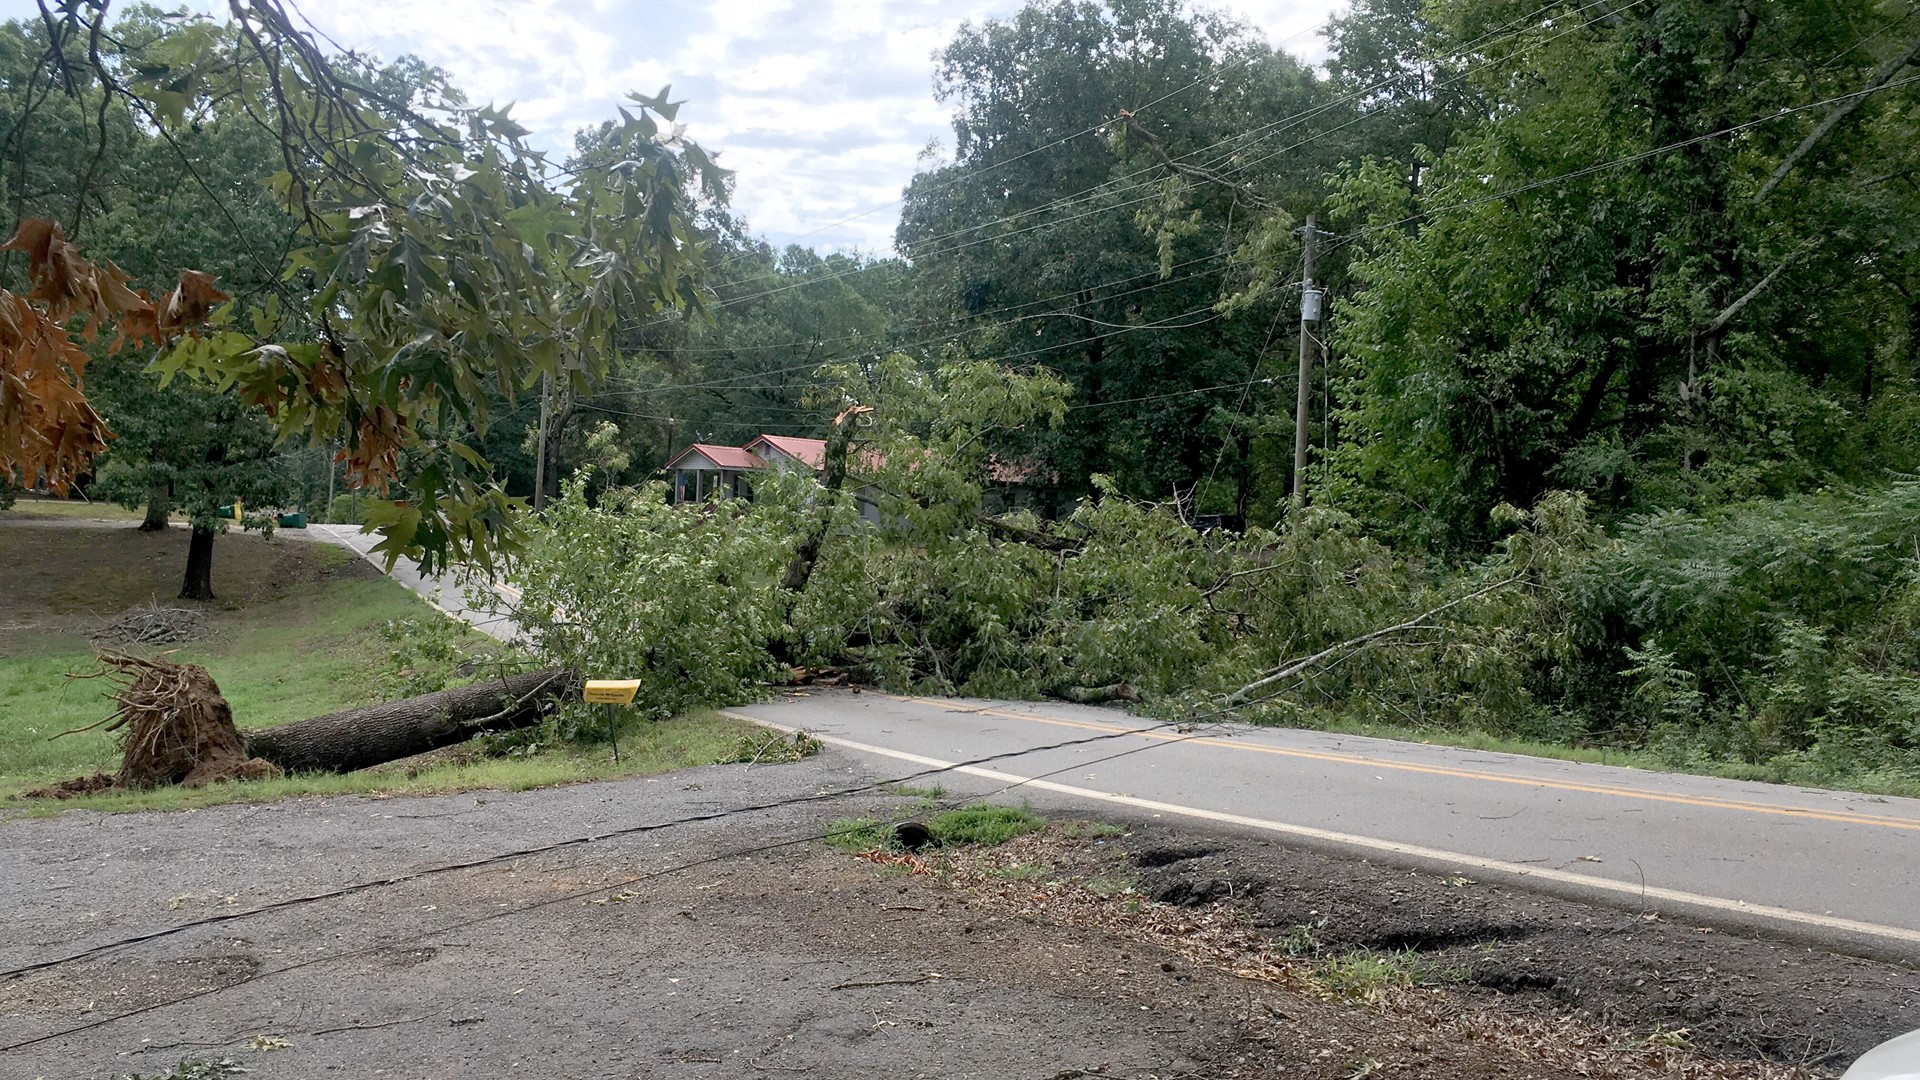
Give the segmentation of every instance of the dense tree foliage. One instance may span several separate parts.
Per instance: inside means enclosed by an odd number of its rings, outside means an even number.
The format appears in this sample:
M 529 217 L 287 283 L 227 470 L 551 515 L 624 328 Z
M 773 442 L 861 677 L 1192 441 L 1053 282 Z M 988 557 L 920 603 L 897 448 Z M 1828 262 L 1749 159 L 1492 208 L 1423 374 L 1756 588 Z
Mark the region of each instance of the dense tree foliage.
M 544 382 L 572 386 L 607 370 L 619 320 L 699 306 L 702 245 L 689 217 L 689 186 L 720 197 L 725 175 L 672 124 L 679 105 L 665 96 L 633 97 L 608 139 L 621 152 L 557 175 L 504 110 L 469 106 L 437 73 L 416 68 L 398 83 L 364 58 L 327 53 L 279 0 L 234 5 L 231 23 L 175 15 L 158 20 L 166 29 L 125 57 L 106 56 L 108 4 L 42 10 L 51 39 L 39 66 L 43 84 L 83 103 L 82 81 L 92 82 L 101 124 L 92 162 L 111 157 L 111 115 L 168 139 L 224 108 L 239 109 L 269 133 L 281 166 L 269 183 L 298 223 L 298 239 L 278 269 L 278 310 L 269 305 L 243 324 L 230 308 L 212 312 L 215 328 L 177 340 L 154 364 L 160 374 L 201 379 L 267 411 L 282 436 L 342 445 L 349 480 L 399 498 L 372 504 L 369 514 L 390 554 L 415 553 L 430 567 L 451 559 L 489 563 L 518 536 L 515 507 L 470 441 L 498 400 Z
M 556 169 L 504 112 L 467 105 L 442 72 L 326 54 L 275 0 L 248 0 L 243 24 L 133 13 L 101 53 L 86 9 L 0 34 L 4 201 L 17 215 L 54 218 L 157 296 L 186 265 L 214 273 L 236 299 L 159 352 L 95 357 L 90 394 L 121 434 L 100 469 L 133 497 L 162 485 L 198 516 L 248 484 L 245 461 L 308 484 L 289 450 L 338 447 L 391 551 L 482 563 L 520 543 L 524 494 L 564 492 L 533 524 L 515 570 L 535 647 L 578 670 L 641 677 L 656 715 L 740 695 L 796 664 L 852 666 L 891 686 L 1140 699 L 1161 712 L 1450 729 L 1651 748 L 1674 759 L 1812 779 L 1867 767 L 1920 777 L 1917 475 L 1920 471 L 1920 33 L 1908 9 L 1874 0 L 1361 0 L 1325 27 L 1326 63 L 1309 68 L 1251 28 L 1179 0 L 1034 0 L 1006 18 L 964 26 L 934 61 L 933 92 L 953 108 L 953 135 L 905 188 L 894 255 L 772 246 L 727 207 L 727 176 L 671 126 L 677 106 L 663 94 L 578 137 Z M 832 437 L 834 490 L 796 474 L 763 477 L 751 502 L 674 509 L 651 479 L 690 441 L 740 443 L 762 432 Z M 1333 299 L 1309 390 L 1309 500 L 1290 502 L 1304 224 L 1321 226 L 1315 280 Z
M 1587 491 L 1608 511 L 1704 506 L 1846 482 L 1875 482 L 1916 467 L 1910 294 L 1916 217 L 1914 74 L 1882 84 L 1914 57 L 1914 30 L 1879 4 L 1668 3 L 1632 5 L 1584 24 L 1558 19 L 1526 27 L 1511 61 L 1468 71 L 1466 82 L 1497 109 L 1461 133 L 1414 190 L 1402 171 L 1368 161 L 1351 167 L 1333 203 L 1359 254 L 1355 288 L 1337 323 L 1344 430 L 1330 462 L 1341 503 L 1401 536 L 1458 547 L 1483 542 L 1495 503 L 1527 504 L 1554 487 Z M 1511 18 L 1526 4 L 1432 4 L 1437 41 L 1466 41 Z M 1852 116 L 1823 132 L 1822 121 L 1851 108 Z M 1795 162 L 1803 139 L 1818 149 Z
M 794 333 L 784 365 L 750 354 L 679 353 L 678 379 L 723 387 L 737 373 L 805 414 L 867 401 L 865 496 L 882 499 L 881 525 L 838 532 L 800 595 L 783 595 L 780 566 L 806 533 L 791 491 L 662 526 L 569 496 L 571 546 L 538 552 L 526 572 L 546 589 L 532 621 L 593 604 L 575 578 L 607 543 L 674 567 L 674 597 L 720 589 L 751 620 L 722 628 L 721 698 L 791 660 L 854 666 L 891 685 L 989 693 L 1141 696 L 1172 715 L 1237 711 L 1300 723 L 1350 722 L 1650 748 L 1672 761 L 1811 780 L 1920 766 L 1914 591 L 1916 433 L 1912 266 L 1916 220 L 1915 32 L 1899 12 L 1870 3 L 1537 5 L 1483 0 L 1364 2 L 1330 24 L 1325 74 L 1306 70 L 1226 21 L 1170 3 L 1033 3 L 1009 19 L 965 28 L 938 60 L 935 89 L 956 106 L 952 156 L 914 178 L 902 212 L 900 290 L 882 330 L 844 330 L 854 353 L 893 344 L 899 355 L 819 366 Z M 1330 363 L 1313 388 L 1313 506 L 1287 510 L 1298 228 L 1311 213 L 1326 227 L 1317 279 L 1334 291 Z M 992 458 L 1031 464 L 1043 517 L 995 517 L 981 476 Z M 579 639 L 561 654 L 678 681 L 700 657 L 598 656 Z M 1244 532 L 1199 534 L 1188 524 L 1195 509 L 1243 516 Z M 680 603 L 637 582 L 616 613 Z M 728 409 L 768 431 L 780 417 L 743 398 Z M 986 370 L 1016 383 L 980 397 Z M 729 559 L 721 544 L 750 544 L 755 558 Z M 880 275 L 845 266 L 831 284 Z
M 1217 312 L 1228 256 L 1266 219 L 1265 255 L 1279 260 L 1296 247 L 1285 239 L 1300 189 L 1338 160 L 1338 142 L 1319 139 L 1347 117 L 1308 69 L 1222 17 L 1192 14 L 1166 0 L 1128 0 L 1106 7 L 1088 3 L 1033 4 L 1007 21 L 966 27 L 939 58 L 935 91 L 956 106 L 952 160 L 917 176 L 907 193 L 897 243 L 914 265 L 916 313 L 943 320 L 959 350 L 1024 369 L 1044 368 L 1065 377 L 1075 390 L 1070 418 L 1058 430 L 1008 439 L 1005 453 L 1045 466 L 1039 475 L 1059 478 L 1046 503 L 1062 509 L 1102 472 L 1135 496 L 1192 498 L 1196 483 L 1207 487 L 1204 506 L 1244 515 L 1264 487 L 1284 491 L 1288 477 L 1257 451 L 1261 414 L 1282 397 L 1263 381 L 1287 365 L 1266 362 L 1283 314 L 1274 295 Z

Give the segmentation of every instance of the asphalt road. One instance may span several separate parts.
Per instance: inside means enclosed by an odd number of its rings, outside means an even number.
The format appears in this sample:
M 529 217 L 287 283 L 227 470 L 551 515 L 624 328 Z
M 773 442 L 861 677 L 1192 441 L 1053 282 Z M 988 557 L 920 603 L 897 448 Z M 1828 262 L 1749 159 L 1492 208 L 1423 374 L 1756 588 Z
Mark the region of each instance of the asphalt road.
M 873 692 L 817 691 L 733 711 L 772 726 L 804 730 L 902 772 L 963 765 L 938 784 L 1054 804 L 1101 803 L 1155 817 L 1180 817 L 1290 838 L 1295 843 L 1411 865 L 1514 880 L 1543 891 L 1650 911 L 1682 912 L 1698 921 L 1792 935 L 1868 954 L 1920 962 L 1920 800 L 1680 775 L 1319 732 L 1213 724 L 1189 732 L 1096 707 L 889 696 Z M 504 641 L 514 634 L 508 615 L 471 608 L 459 585 L 402 559 L 391 573 L 442 610 Z M 378 539 L 347 526 L 313 526 L 312 536 L 366 554 Z M 510 585 L 496 585 L 504 608 L 518 597 Z
M 384 556 L 370 553 L 381 538 L 351 525 L 311 524 L 305 530 L 306 538 L 337 544 L 356 553 L 421 595 L 445 614 L 466 621 L 482 632 L 503 641 L 511 640 L 515 634 L 514 624 L 505 610 L 507 605 L 518 599 L 518 591 L 503 583 L 487 586 L 501 596 L 502 604 L 492 609 L 477 608 L 469 604 L 462 583 L 453 575 L 425 575 L 416 561 L 402 557 L 388 572 Z M 303 534 L 298 530 L 282 530 L 278 535 L 298 538 Z
M 1529 887 L 1728 925 L 1786 933 L 1877 955 L 1920 960 L 1920 801 L 1609 767 L 1343 735 L 1234 725 L 1170 728 L 1104 708 L 899 697 L 871 692 L 823 691 L 733 710 L 764 723 L 809 730 L 834 745 L 895 763 L 901 773 L 1018 753 L 959 770 L 973 783 L 1011 798 L 1106 803 L 1153 817 L 1192 818 L 1394 862 L 1456 870 L 1474 877 L 1522 879 Z

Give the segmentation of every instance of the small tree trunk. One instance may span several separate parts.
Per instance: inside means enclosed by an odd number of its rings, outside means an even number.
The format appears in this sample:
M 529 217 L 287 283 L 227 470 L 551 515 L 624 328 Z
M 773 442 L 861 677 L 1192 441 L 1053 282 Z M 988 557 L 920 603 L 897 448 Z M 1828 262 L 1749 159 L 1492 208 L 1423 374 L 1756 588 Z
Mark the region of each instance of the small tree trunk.
M 214 596 L 211 586 L 211 567 L 215 532 L 211 529 L 196 524 L 192 531 L 185 576 L 179 599 L 212 600 Z
M 147 532 L 163 531 L 168 528 L 171 505 L 171 489 L 170 482 L 165 480 L 155 480 L 149 487 L 144 519 L 138 531 Z
M 287 725 L 247 733 L 247 754 L 264 759 L 289 772 L 349 772 L 463 742 L 484 730 L 504 730 L 533 726 L 576 685 L 566 672 L 553 669 L 487 680 L 474 685 L 317 717 Z
M 535 511 L 545 510 L 547 504 L 559 496 L 559 486 L 562 474 L 560 456 L 566 428 L 574 412 L 573 394 L 570 385 L 560 379 L 560 384 L 549 397 L 549 413 L 541 433 L 537 467 L 540 473 L 536 481 Z

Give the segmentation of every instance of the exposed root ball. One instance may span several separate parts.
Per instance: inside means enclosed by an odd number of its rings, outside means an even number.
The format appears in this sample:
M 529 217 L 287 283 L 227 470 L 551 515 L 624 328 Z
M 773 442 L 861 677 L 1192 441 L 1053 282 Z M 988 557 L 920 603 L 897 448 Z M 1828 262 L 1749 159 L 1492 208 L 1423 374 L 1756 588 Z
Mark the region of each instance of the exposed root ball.
M 231 709 L 205 668 L 162 659 L 102 653 L 102 674 L 119 685 L 115 714 L 104 723 L 107 730 L 117 732 L 122 751 L 122 767 L 114 779 L 115 788 L 140 789 L 176 784 L 193 787 L 221 780 L 266 778 L 281 775 L 277 766 L 246 756 L 243 740 L 233 722 Z

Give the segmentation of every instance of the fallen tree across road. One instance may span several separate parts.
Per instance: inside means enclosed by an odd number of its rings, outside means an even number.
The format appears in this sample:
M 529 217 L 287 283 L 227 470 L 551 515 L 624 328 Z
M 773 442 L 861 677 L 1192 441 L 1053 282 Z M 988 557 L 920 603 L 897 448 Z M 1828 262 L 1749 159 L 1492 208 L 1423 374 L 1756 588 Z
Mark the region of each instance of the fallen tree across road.
M 482 732 L 527 728 L 539 723 L 574 687 L 574 679 L 562 669 L 548 669 L 497 678 L 454 689 L 333 713 L 286 725 L 247 733 L 247 754 L 270 761 L 286 772 L 349 772 L 460 743 Z

